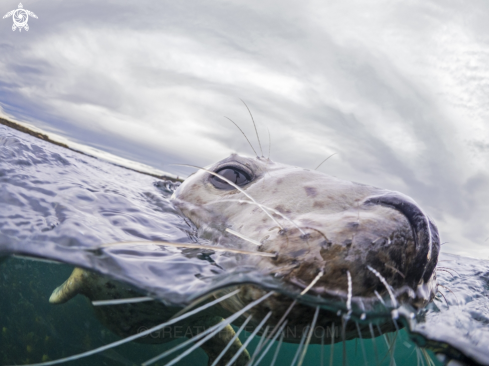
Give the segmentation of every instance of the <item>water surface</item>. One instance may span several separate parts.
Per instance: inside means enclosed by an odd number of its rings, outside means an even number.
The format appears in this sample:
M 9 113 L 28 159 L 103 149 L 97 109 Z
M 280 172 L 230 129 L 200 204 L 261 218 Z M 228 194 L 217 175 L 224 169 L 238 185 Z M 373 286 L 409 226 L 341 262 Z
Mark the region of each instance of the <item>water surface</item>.
M 118 339 L 95 320 L 87 300 L 79 296 L 66 304 L 58 306 L 49 305 L 48 300 L 51 291 L 68 277 L 73 265 L 85 267 L 132 285 L 144 295 L 148 294 L 169 304 L 184 306 L 194 298 L 237 281 L 253 282 L 274 290 L 288 292 L 277 282 L 253 271 L 223 269 L 215 265 L 216 260 L 234 260 L 225 254 L 153 246 L 97 249 L 102 244 L 124 241 L 156 240 L 178 242 L 197 241 L 195 228 L 174 210 L 168 199 L 177 184 L 133 171 L 49 143 L 4 126 L 0 127 L 0 254 L 42 258 L 66 263 L 53 264 L 12 257 L 2 262 L 0 276 L 1 281 L 0 320 L 2 346 L 0 350 L 0 364 L 24 364 L 63 357 L 97 347 Z M 430 347 L 454 357 L 489 365 L 489 262 L 442 254 L 437 275 L 445 288 L 439 288 L 445 297 L 439 296 L 428 308 L 417 315 L 416 319 L 402 318 L 411 310 L 402 308 L 401 317 L 410 330 L 362 341 L 354 340 L 346 342 L 344 353 L 341 343 L 332 346 L 311 345 L 305 361 L 306 365 L 334 362 L 353 364 L 411 365 L 418 361 L 420 352 L 416 344 Z M 92 357 L 95 363 L 110 365 L 129 365 L 141 363 L 171 346 L 167 344 L 156 346 L 129 344 Z M 289 364 L 297 349 L 297 345 L 284 345 L 281 349 L 278 364 Z M 185 365 L 206 364 L 206 356 L 199 350 L 178 364 Z M 251 353 L 258 342 L 256 338 L 249 347 Z M 271 363 L 271 353 L 261 364 Z M 81 360 L 72 364 L 84 365 L 86 361 Z M 389 353 L 388 346 L 395 339 L 394 345 Z

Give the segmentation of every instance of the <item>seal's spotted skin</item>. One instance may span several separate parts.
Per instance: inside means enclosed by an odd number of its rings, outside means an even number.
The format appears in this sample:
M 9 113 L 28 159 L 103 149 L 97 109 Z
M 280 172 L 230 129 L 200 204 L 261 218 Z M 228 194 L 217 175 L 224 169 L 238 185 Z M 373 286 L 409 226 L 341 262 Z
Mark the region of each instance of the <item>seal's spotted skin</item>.
M 338 179 L 319 172 L 277 163 L 265 158 L 249 158 L 235 154 L 193 174 L 175 191 L 171 199 L 174 206 L 197 227 L 199 236 L 221 247 L 276 254 L 274 258 L 249 255 L 231 254 L 239 257 L 239 265 L 280 279 L 283 285 L 297 293 L 298 305 L 289 297 L 276 293 L 245 313 L 234 324 L 240 324 L 252 314 L 251 324 L 257 325 L 271 312 L 267 325 L 277 328 L 284 314 L 290 310 L 288 321 L 298 332 L 284 337 L 287 342 L 300 342 L 302 331 L 311 325 L 314 312 L 309 305 L 301 303 L 301 293 L 344 303 L 349 314 L 354 310 L 367 312 L 375 308 L 381 301 L 393 308 L 405 303 L 419 309 L 433 299 L 437 287 L 434 273 L 440 246 L 436 227 L 411 198 L 396 192 Z M 98 311 L 103 323 L 120 335 L 131 335 L 140 326 L 160 323 L 172 317 L 177 312 L 160 304 L 131 304 L 127 309 L 111 313 L 113 306 Z M 75 273 L 71 278 L 53 293 L 52 302 L 62 302 L 79 292 L 93 300 L 135 296 L 129 292 L 121 293 L 122 284 L 100 285 L 100 276 Z M 187 320 L 185 326 L 203 323 L 210 325 L 242 309 L 253 301 L 262 297 L 267 291 L 254 285 L 241 284 L 239 293 L 209 310 Z M 324 328 L 341 326 L 347 318 L 321 308 L 316 324 Z M 345 322 L 343 337 L 332 341 L 380 334 L 367 331 L 367 322 L 358 330 L 353 322 Z M 224 345 L 215 340 L 206 350 L 212 362 Z M 390 320 L 377 325 L 381 332 L 395 331 L 395 324 Z M 248 353 L 242 353 L 237 364 L 246 363 L 249 358 Z M 312 333 L 310 342 L 319 343 L 321 338 Z M 228 265 L 225 258 L 218 263 L 224 270 Z M 229 326 L 229 334 L 226 339 L 230 339 L 233 330 Z

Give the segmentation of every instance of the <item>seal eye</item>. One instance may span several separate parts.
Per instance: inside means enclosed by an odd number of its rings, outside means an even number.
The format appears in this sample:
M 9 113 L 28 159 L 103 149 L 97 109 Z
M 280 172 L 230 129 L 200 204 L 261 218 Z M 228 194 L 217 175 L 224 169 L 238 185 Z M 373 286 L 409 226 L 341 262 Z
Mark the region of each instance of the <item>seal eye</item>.
M 243 186 L 247 184 L 252 180 L 248 173 L 238 168 L 234 167 L 224 167 L 215 172 L 238 186 Z M 214 175 L 210 177 L 210 181 L 214 186 L 215 188 L 223 190 L 232 190 L 236 188 L 225 181 Z

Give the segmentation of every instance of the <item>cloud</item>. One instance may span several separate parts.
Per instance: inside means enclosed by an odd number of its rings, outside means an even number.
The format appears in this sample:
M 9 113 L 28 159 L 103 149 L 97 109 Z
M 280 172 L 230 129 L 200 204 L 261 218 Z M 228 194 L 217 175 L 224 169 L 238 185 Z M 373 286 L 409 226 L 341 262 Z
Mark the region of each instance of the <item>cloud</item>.
M 33 1 L 28 7 L 40 17 L 33 21 L 28 33 L 12 32 L 9 20 L 0 21 L 0 103 L 7 113 L 78 142 L 179 174 L 189 170 L 166 165 L 177 162 L 206 165 L 234 151 L 251 155 L 252 151 L 241 134 L 224 116 L 231 118 L 240 125 L 257 149 L 258 145 L 248 112 L 239 99 L 245 99 L 257 121 L 264 150 L 268 155 L 268 129 L 271 135 L 271 157 L 281 162 L 313 168 L 332 153 L 337 152 L 320 170 L 336 176 L 401 191 L 415 198 L 438 223 L 448 251 L 470 253 L 488 252 L 489 244 L 483 240 L 489 236 L 487 198 L 487 156 L 489 136 L 487 93 L 489 85 L 489 48 L 482 34 L 487 34 L 488 5 L 481 2 L 472 8 L 434 1 L 418 1 L 407 3 L 346 1 L 326 2 L 223 2 L 204 3 L 198 2 L 94 2 Z

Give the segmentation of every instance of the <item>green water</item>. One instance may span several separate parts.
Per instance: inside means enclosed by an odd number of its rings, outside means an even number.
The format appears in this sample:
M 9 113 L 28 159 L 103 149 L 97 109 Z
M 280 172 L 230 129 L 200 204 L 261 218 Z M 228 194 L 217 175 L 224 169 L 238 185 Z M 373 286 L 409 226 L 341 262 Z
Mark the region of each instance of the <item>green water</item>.
M 86 351 L 120 339 L 100 325 L 96 319 L 86 298 L 78 296 L 65 304 L 54 306 L 47 302 L 52 290 L 64 281 L 71 273 L 72 267 L 65 265 L 50 264 L 15 258 L 11 258 L 0 264 L 0 365 L 26 364 L 57 359 Z M 330 365 L 339 365 L 363 365 L 367 359 L 367 365 L 392 365 L 392 358 L 387 343 L 394 343 L 393 350 L 395 365 L 416 365 L 419 352 L 403 330 L 396 335 L 390 334 L 371 340 L 354 340 L 332 346 L 309 345 L 303 365 Z M 149 345 L 130 343 L 91 357 L 71 362 L 68 365 L 137 365 L 172 347 L 175 343 L 156 345 Z M 283 343 L 275 365 L 290 365 L 299 345 Z M 207 365 L 207 357 L 201 349 L 197 349 L 176 365 Z M 259 365 L 269 365 L 273 358 L 277 345 L 274 345 Z M 249 344 L 248 351 L 252 354 L 260 339 L 258 337 Z M 429 353 L 435 365 L 441 365 L 430 351 Z M 250 334 L 246 333 L 240 338 L 244 342 Z M 164 365 L 171 357 L 154 365 Z

